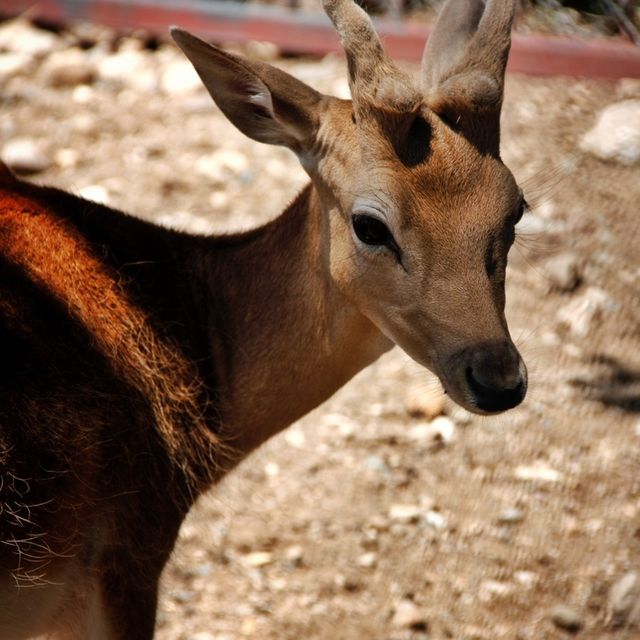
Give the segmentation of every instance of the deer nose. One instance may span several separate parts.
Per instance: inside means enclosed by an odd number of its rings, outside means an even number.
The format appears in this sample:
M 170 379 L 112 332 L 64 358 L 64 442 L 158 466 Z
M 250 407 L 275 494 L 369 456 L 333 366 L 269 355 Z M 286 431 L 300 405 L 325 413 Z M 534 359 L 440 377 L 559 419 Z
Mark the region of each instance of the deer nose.
M 466 382 L 473 397 L 473 401 L 477 408 L 488 413 L 500 412 L 514 407 L 521 403 L 526 393 L 527 383 L 526 368 L 520 356 L 511 342 L 503 342 L 492 345 L 487 345 L 475 350 L 466 369 Z

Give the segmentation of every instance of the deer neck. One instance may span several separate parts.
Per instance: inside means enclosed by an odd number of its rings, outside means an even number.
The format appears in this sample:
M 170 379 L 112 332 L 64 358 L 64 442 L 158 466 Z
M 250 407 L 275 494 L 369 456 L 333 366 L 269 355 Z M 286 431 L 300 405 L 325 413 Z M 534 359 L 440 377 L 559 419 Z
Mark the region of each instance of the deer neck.
M 279 218 L 258 230 L 236 236 L 212 239 L 208 244 L 206 259 L 199 262 L 204 265 L 209 314 L 206 324 L 220 403 L 223 436 L 235 451 L 245 454 L 323 402 L 354 375 L 390 348 L 391 344 L 370 321 L 336 290 L 329 272 L 330 241 L 328 213 L 323 211 L 314 187 L 308 186 Z

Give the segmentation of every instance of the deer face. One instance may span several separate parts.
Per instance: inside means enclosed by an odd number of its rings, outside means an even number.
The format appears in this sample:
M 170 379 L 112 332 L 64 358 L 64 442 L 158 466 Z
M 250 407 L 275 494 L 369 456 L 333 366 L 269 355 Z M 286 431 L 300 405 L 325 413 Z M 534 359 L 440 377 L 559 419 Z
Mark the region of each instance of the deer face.
M 323 192 L 327 209 L 331 210 L 331 267 L 333 279 L 342 291 L 393 341 L 417 361 L 438 375 L 452 399 L 474 412 L 491 413 L 511 408 L 522 400 L 526 391 L 526 369 L 510 338 L 504 314 L 506 257 L 514 238 L 514 227 L 524 211 L 524 199 L 511 173 L 498 158 L 484 154 L 425 106 L 415 115 L 421 122 L 409 124 L 411 143 L 424 151 L 411 155 L 418 161 L 411 161 L 399 154 L 390 140 L 383 145 L 381 133 L 359 132 L 351 117 L 351 104 L 335 105 L 327 126 L 350 130 L 350 135 L 343 135 L 320 164 L 318 181 L 329 186 Z M 346 185 L 344 176 L 353 176 Z
M 172 35 L 191 60 L 218 106 L 239 129 L 260 142 L 284 145 L 296 152 L 313 181 L 329 223 L 328 258 L 331 277 L 337 288 L 390 339 L 438 376 L 456 402 L 477 413 L 493 413 L 519 405 L 526 392 L 526 369 L 510 337 L 504 315 L 504 283 L 507 254 L 514 237 L 514 226 L 525 207 L 521 192 L 499 156 L 499 120 L 515 0 L 448 0 L 425 50 L 422 79 L 419 85 L 398 69 L 386 55 L 369 18 L 352 0 L 324 0 L 324 7 L 335 26 L 347 55 L 352 101 L 323 96 L 275 67 L 234 57 L 177 29 Z

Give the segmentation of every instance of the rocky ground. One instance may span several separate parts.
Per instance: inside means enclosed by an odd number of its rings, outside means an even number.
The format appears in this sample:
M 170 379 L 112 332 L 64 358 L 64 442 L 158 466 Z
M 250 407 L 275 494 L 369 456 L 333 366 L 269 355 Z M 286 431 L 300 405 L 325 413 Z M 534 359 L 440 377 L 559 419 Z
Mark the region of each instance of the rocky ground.
M 326 404 L 270 442 L 199 502 L 184 526 L 173 561 L 165 573 L 158 619 L 158 639 L 171 640 L 301 639 L 371 640 L 473 640 L 566 638 L 640 638 L 640 270 L 638 218 L 640 195 L 640 81 L 624 80 L 613 83 L 509 77 L 504 112 L 503 156 L 522 184 L 533 209 L 522 222 L 508 271 L 508 314 L 512 331 L 530 367 L 531 390 L 524 406 L 494 419 L 479 418 L 451 406 L 431 377 L 396 349 L 360 375 Z M 0 155 L 18 171 L 159 222 L 202 231 L 246 228 L 276 215 L 306 180 L 289 152 L 249 142 L 226 123 L 177 51 L 165 42 L 146 50 L 138 37 L 121 38 L 90 24 L 54 35 L 21 21 L 0 24 Z M 323 60 L 275 60 L 278 65 L 323 91 L 345 95 L 344 61 L 330 56 Z M 273 59 L 273 47 L 256 43 L 249 47 L 250 54 Z

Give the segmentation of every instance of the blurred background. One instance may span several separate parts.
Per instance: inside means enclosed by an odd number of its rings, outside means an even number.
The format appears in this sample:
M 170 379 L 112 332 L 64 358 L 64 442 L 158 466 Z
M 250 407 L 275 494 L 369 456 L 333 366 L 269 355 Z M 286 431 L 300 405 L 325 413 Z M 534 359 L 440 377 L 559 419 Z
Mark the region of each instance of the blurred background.
M 496 418 L 478 418 L 450 404 L 434 378 L 396 349 L 361 374 L 319 409 L 269 442 L 201 500 L 185 524 L 173 559 L 164 576 L 157 635 L 162 640 L 314 639 L 349 640 L 538 640 L 550 638 L 629 639 L 640 638 L 640 162 L 640 59 L 636 45 L 639 3 L 608 0 L 565 2 L 521 2 L 503 111 L 502 157 L 520 183 L 532 208 L 519 226 L 507 273 L 507 313 L 512 333 L 529 366 L 531 390 L 523 406 Z M 251 142 L 227 123 L 166 33 L 171 22 L 193 29 L 239 53 L 273 63 L 323 92 L 348 98 L 345 63 L 323 18 L 316 2 L 283 3 L 280 7 L 253 3 L 181 2 L 3 2 L 0 12 L 0 155 L 16 172 L 38 182 L 52 184 L 168 226 L 207 233 L 250 228 L 278 215 L 307 179 L 289 151 Z M 440 2 L 369 2 L 369 11 L 381 15 L 380 29 L 409 72 L 419 74 L 417 59 Z

